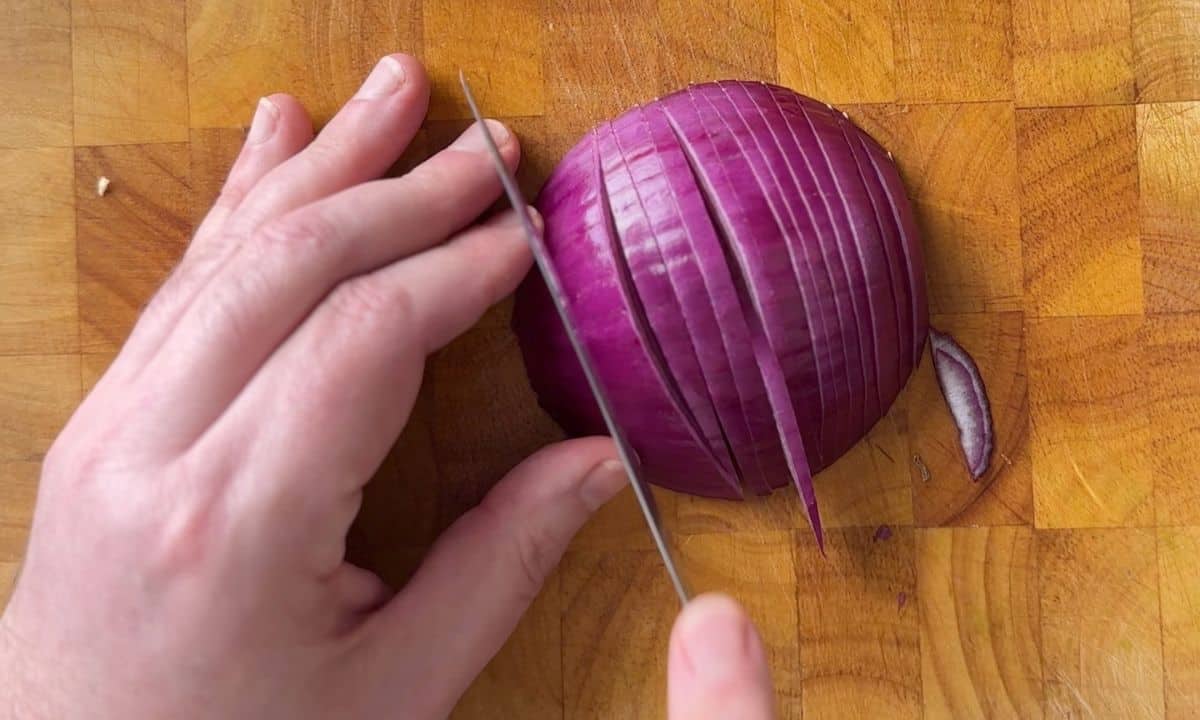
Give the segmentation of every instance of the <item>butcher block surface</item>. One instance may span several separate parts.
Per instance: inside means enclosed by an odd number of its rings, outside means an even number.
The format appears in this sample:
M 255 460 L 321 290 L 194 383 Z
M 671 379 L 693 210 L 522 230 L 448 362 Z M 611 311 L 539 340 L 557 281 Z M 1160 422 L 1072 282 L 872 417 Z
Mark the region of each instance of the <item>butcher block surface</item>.
M 968 477 L 927 356 L 884 421 L 816 483 L 829 538 L 822 557 L 792 491 L 740 504 L 658 493 L 688 575 L 699 589 L 731 592 L 750 609 L 769 650 L 782 718 L 1200 718 L 1200 3 L 1195 0 L 719 0 L 266 0 L 4 0 L 0 32 L 0 603 L 21 564 L 43 453 L 80 399 L 100 376 L 214 197 L 260 95 L 289 90 L 323 124 L 384 52 L 407 51 L 423 59 L 435 84 L 429 119 L 401 167 L 439 148 L 468 124 L 455 77 L 465 68 L 484 108 L 517 131 L 525 148 L 520 180 L 531 193 L 578 136 L 599 120 L 691 82 L 730 77 L 779 82 L 845 110 L 894 154 L 908 186 L 924 236 L 932 320 L 975 354 L 990 392 L 998 435 L 992 468 L 978 484 Z M 666 644 L 677 603 L 630 493 L 625 492 L 585 527 L 507 645 L 461 700 L 455 718 L 664 718 Z M 414 417 L 368 490 L 349 543 L 351 557 L 401 585 L 434 538 L 524 455 L 561 436 L 529 391 L 504 304 L 432 359 Z

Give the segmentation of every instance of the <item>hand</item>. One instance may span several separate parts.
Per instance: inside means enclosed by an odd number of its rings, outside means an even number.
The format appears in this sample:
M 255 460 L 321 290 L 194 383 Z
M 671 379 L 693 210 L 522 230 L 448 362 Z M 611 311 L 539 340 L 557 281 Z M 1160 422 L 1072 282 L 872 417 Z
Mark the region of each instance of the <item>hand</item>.
M 729 598 L 718 595 L 704 595 L 694 599 L 683 609 L 672 631 L 669 654 L 668 687 L 668 712 L 670 720 L 770 720 L 775 717 L 775 701 L 764 646 L 756 630 L 740 606 Z
M 476 127 L 404 177 L 379 180 L 422 124 L 429 84 L 417 61 L 399 54 L 382 60 L 359 91 L 315 138 L 305 111 L 288 95 L 274 95 L 260 103 L 246 142 L 219 197 L 175 271 L 149 305 L 112 367 L 77 411 L 46 457 L 25 565 L 0 627 L 0 716 L 63 718 L 443 717 L 503 642 L 582 522 L 625 483 L 609 439 L 581 439 L 546 448 L 518 467 L 441 538 L 409 585 L 394 596 L 378 577 L 344 560 L 344 541 L 366 484 L 404 424 L 415 400 L 426 356 L 472 325 L 489 306 L 513 290 L 530 265 L 528 249 L 511 212 L 471 225 L 501 191 Z M 493 122 L 505 159 L 515 167 L 519 152 L 515 138 Z

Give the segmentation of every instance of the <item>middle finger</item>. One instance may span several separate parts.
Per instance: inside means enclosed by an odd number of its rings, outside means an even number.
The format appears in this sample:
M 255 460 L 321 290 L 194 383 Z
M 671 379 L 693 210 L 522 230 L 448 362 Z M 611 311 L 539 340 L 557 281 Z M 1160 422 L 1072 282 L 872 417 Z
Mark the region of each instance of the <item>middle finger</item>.
M 161 428 L 163 443 L 178 448 L 186 447 L 225 408 L 268 357 L 330 291 L 345 279 L 369 272 L 434 245 L 478 216 L 499 195 L 500 187 L 477 125 L 470 127 L 455 143 L 405 176 L 361 185 L 303 208 L 264 226 L 221 271 L 202 298 L 186 313 L 160 353 L 154 384 L 146 386 L 147 404 L 169 406 L 172 424 Z M 515 168 L 519 151 L 515 138 L 496 121 L 488 121 L 508 165 Z

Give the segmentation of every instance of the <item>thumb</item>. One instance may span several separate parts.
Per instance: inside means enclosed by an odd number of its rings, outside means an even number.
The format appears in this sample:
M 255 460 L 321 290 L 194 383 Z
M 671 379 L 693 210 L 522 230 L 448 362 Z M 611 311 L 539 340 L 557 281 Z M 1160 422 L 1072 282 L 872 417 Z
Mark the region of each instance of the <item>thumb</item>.
M 591 514 L 628 483 L 608 438 L 584 438 L 549 446 L 520 464 L 489 492 L 480 505 L 462 516 L 438 540 L 409 584 L 371 619 L 376 626 L 375 639 L 386 662 L 394 662 L 397 648 L 421 648 L 421 661 L 418 665 L 396 666 L 388 689 L 422 705 L 420 713 L 413 707 L 413 717 L 443 717 L 508 638 L 574 536 Z
M 709 594 L 698 597 L 687 604 L 674 625 L 670 640 L 668 678 L 668 715 L 671 720 L 715 720 L 729 718 L 745 720 L 770 720 L 775 717 L 775 701 L 764 647 L 756 630 L 743 609 L 730 597 Z

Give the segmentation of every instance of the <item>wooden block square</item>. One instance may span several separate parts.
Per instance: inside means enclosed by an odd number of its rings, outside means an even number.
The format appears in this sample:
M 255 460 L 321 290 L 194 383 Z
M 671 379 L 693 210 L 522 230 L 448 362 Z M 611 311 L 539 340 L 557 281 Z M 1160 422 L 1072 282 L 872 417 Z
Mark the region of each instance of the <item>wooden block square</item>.
M 895 29 L 896 76 L 898 99 L 902 102 L 944 102 L 1012 100 L 1011 8 L 1009 2 L 979 2 L 975 0 L 897 0 L 897 21 Z
M 1162 622 L 1163 664 L 1165 675 L 1165 703 L 1170 717 L 1188 718 L 1200 716 L 1200 575 L 1195 571 L 1200 564 L 1200 527 L 1175 528 L 1159 527 L 1158 532 L 1158 560 Z
M 187 144 L 156 144 L 84 148 L 75 150 L 79 302 L 82 348 L 84 352 L 113 352 L 122 345 L 146 302 L 150 299 L 184 251 L 189 236 L 188 199 L 189 152 Z M 99 176 L 111 178 L 111 185 L 103 197 L 97 196 L 94 183 Z
M 874 539 L 874 528 L 830 530 L 826 537 L 826 557 L 822 557 L 810 535 L 798 530 L 796 556 L 801 671 L 804 679 L 803 705 L 805 717 L 861 717 L 920 718 L 921 714 L 921 681 L 918 612 L 915 601 L 916 573 L 913 530 L 897 527 L 888 539 Z
M 187 45 L 190 122 L 191 127 L 238 127 L 248 125 L 259 97 L 276 92 L 291 92 L 305 105 L 317 126 L 323 125 L 345 101 L 351 97 L 378 59 L 385 54 L 402 51 L 421 57 L 421 5 L 420 0 L 388 0 L 384 2 L 304 2 L 300 0 L 268 0 L 250 3 L 239 0 L 188 0 L 187 4 Z
M 1200 457 L 1196 451 L 1200 446 L 1200 317 L 1196 314 L 1163 315 L 1147 321 L 1147 376 L 1149 381 L 1145 391 L 1149 397 L 1148 412 L 1151 430 L 1151 460 L 1154 477 L 1156 520 L 1157 525 L 1200 525 Z
M 78 355 L 61 355 L 31 356 L 0 356 L 0 462 L 14 461 L 35 463 L 39 462 L 74 410 L 80 398 L 80 364 Z
M 588 551 L 568 553 L 560 566 L 562 599 L 563 716 L 565 720 L 624 718 L 647 720 L 665 717 L 666 658 L 670 631 L 678 610 L 678 602 L 657 551 Z
M 188 137 L 188 97 L 185 15 L 185 4 L 156 0 L 79 0 L 72 3 L 72 27 L 74 118 L 74 140 L 76 145 L 94 145 L 186 141 Z
M 1028 387 L 1023 315 L 1017 312 L 937 316 L 932 317 L 934 326 L 950 334 L 976 359 L 989 397 L 996 442 L 988 471 L 976 482 L 970 478 L 956 428 L 936 379 L 931 358 L 926 354 L 905 392 L 908 406 L 906 469 L 911 475 L 915 521 L 920 526 L 1028 525 L 1033 523 L 1032 468 L 1030 454 Z
M 1138 175 L 1135 109 L 1131 106 L 1019 110 L 1017 114 L 1018 160 L 1021 191 L 1023 265 L 1027 312 L 1036 316 L 1062 316 L 1139 314 L 1143 311 L 1142 262 L 1138 218 Z
M 635 105 L 652 99 L 661 93 L 658 49 L 657 0 L 549 0 L 545 5 L 544 66 L 554 69 L 544 77 L 547 111 L 551 113 L 555 129 L 571 137 L 571 143 L 602 120 L 614 117 Z M 637 22 L 625 22 L 625 18 L 638 18 Z
M 1200 175 L 1200 102 L 1138 106 L 1139 163 L 1142 243 L 1144 259 L 1145 304 L 1147 313 L 1190 312 L 1200 311 L 1200 184 L 1194 180 Z
M 1027 323 L 1035 510 L 1038 528 L 1142 526 L 1153 525 L 1153 476 L 1150 458 L 1152 433 L 1147 414 L 1149 399 L 1145 391 L 1144 372 L 1146 357 L 1141 319 L 1132 317 L 1030 319 Z
M 1037 531 L 1043 666 L 1047 717 L 1160 718 L 1164 716 L 1162 651 L 1160 643 L 1159 598 L 1154 529 L 1105 529 Z
M 778 79 L 781 84 L 829 103 L 869 103 L 892 102 L 896 99 L 896 86 L 893 29 L 896 19 L 895 0 L 864 0 L 849 4 L 832 0 L 782 0 L 776 3 L 775 27 Z
M 431 119 L 471 118 L 458 79 L 460 69 L 465 71 L 482 112 L 488 117 L 539 115 L 545 111 L 543 71 L 543 29 L 545 24 L 540 3 L 536 0 L 517 0 L 501 3 L 464 3 L 453 0 L 424 0 L 421 4 L 423 23 L 424 62 L 432 80 L 433 94 L 429 113 Z
M 1162 102 L 1200 99 L 1200 9 L 1193 0 L 1131 0 L 1133 37 L 1139 102 Z
M 75 227 L 72 154 L 70 148 L 42 148 L 38 149 L 0 149 L 0 163 L 6 170 L 0 177 L 0 286 L 3 296 L 3 311 L 0 315 L 0 354 L 37 354 L 75 352 L 79 346 L 79 330 L 76 294 Z
M 41 468 L 41 464 L 36 462 L 0 462 L 0 562 L 19 562 L 25 554 L 25 548 L 33 516 L 33 512 Z
M 1018 106 L 1036 106 L 1092 105 L 1132 103 L 1135 91 L 1130 5 L 1129 0 L 1093 0 L 1085 3 L 1048 0 L 1013 0 L 1014 73 L 1015 99 Z
M 917 530 L 917 562 L 919 566 L 917 598 L 921 616 L 921 647 L 924 712 L 926 718 L 1001 717 L 1041 718 L 1043 698 L 1037 556 L 1033 530 L 1017 526 Z
M 27 0 L 23 2 L 6 4 L 3 21 L 0 25 L 0 147 L 70 146 L 72 142 L 72 108 L 71 5 L 69 0 Z
M 494 718 L 540 718 L 561 716 L 563 704 L 562 612 L 559 575 L 555 574 L 549 578 L 501 649 L 469 686 L 450 716 L 451 720 L 490 720 Z
M 931 313 L 950 313 L 1019 310 L 1023 299 L 1014 110 L 1010 103 L 971 103 L 945 105 L 860 107 L 855 110 L 856 118 L 894 154 L 913 202 L 922 234 Z
M 720 2 L 698 3 L 691 0 L 658 0 L 658 21 L 662 37 L 658 61 L 661 77 L 660 93 L 672 92 L 692 83 L 722 79 L 744 79 L 770 81 L 776 79 L 775 22 L 772 4 L 754 0 L 724 0 Z
M 191 130 L 189 149 L 190 154 L 189 177 L 190 184 L 189 201 L 189 216 L 193 231 L 201 223 L 220 193 L 228 173 L 242 146 L 245 138 L 245 131 L 239 128 L 204 128 Z

